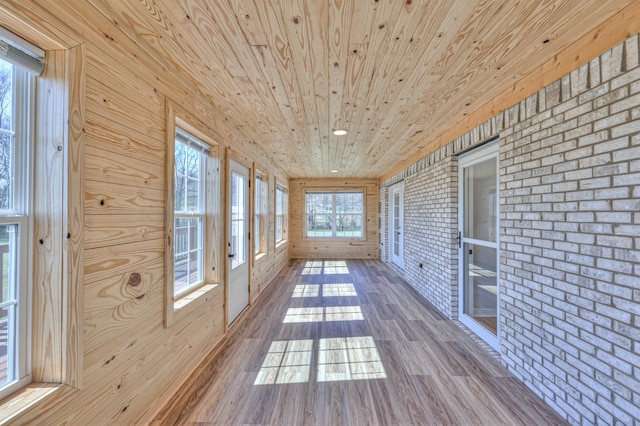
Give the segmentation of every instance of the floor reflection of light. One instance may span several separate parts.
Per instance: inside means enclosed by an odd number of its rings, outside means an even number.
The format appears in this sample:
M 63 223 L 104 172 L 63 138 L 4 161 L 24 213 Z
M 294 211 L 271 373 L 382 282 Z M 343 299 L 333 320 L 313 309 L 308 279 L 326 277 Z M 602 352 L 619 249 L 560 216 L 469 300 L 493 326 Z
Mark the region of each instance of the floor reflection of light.
M 291 341 L 274 341 L 271 345 L 256 379 L 254 385 L 298 383 L 304 383 L 309 381 L 313 340 L 293 340 Z
M 323 297 L 336 297 L 357 296 L 357 293 L 353 284 L 347 283 L 339 283 L 335 284 L 324 284 L 322 287 L 322 291 Z
M 304 269 L 303 267 L 302 275 L 318 275 L 322 274 L 323 261 L 307 261 L 305 264 Z
M 360 306 L 339 306 L 335 307 L 325 307 L 325 322 L 336 321 L 343 321 L 364 320 L 361 310 Z
M 318 357 L 318 382 L 353 380 L 380 379 L 387 378 L 386 373 L 376 346 L 372 336 L 359 337 L 333 338 L 320 339 Z
M 324 273 L 328 275 L 339 274 L 349 274 L 349 270 L 347 266 L 345 261 L 324 261 Z
M 294 298 L 317 297 L 319 296 L 320 285 L 314 284 L 303 284 L 301 285 L 296 285 L 293 292 L 292 297 Z
M 337 306 L 333 307 L 324 307 L 289 308 L 286 313 L 283 323 L 297 323 L 320 322 L 351 321 L 364 320 L 360 306 Z
M 309 308 L 289 308 L 282 323 L 295 323 L 318 322 L 323 322 L 323 307 L 311 307 Z

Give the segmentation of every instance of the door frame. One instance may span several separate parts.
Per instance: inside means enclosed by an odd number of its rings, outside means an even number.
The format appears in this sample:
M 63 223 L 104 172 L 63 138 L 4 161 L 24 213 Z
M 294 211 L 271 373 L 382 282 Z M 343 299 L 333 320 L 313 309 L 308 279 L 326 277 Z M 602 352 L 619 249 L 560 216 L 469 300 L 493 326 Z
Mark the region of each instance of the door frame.
M 388 212 L 389 210 L 387 227 L 388 233 L 387 240 L 388 238 L 388 252 L 389 262 L 392 263 L 402 269 L 404 269 L 404 181 L 401 181 L 390 186 L 388 190 Z M 397 263 L 393 252 L 395 231 L 393 224 L 395 221 L 395 214 L 393 200 L 395 193 L 400 193 L 400 201 L 401 205 L 400 212 L 400 225 L 401 229 L 400 248 L 400 252 L 397 258 L 398 262 Z
M 496 351 L 500 351 L 500 334 L 501 330 L 500 323 L 500 288 L 500 223 L 499 182 L 500 178 L 499 153 L 499 140 L 495 139 L 458 156 L 458 259 L 458 320 L 468 328 Z M 465 213 L 464 208 L 465 196 L 464 189 L 465 185 L 464 172 L 465 168 L 491 158 L 496 158 L 496 193 L 495 197 L 496 209 L 496 242 L 489 245 L 496 248 L 496 284 L 497 288 L 496 303 L 496 332 L 495 336 L 471 317 L 464 313 L 465 298 L 464 285 L 465 257 L 463 252 L 465 242 L 473 243 L 480 241 L 464 237 L 464 220 Z
M 246 218 L 247 226 L 246 230 L 248 238 L 250 235 L 252 221 L 250 216 L 252 212 L 251 182 L 252 172 L 252 168 L 243 162 L 243 160 L 229 149 L 227 149 L 227 155 L 225 179 L 226 203 L 224 214 L 224 218 L 225 235 L 223 256 L 226 255 L 225 260 L 225 284 L 224 321 L 226 330 L 235 322 L 249 306 L 251 301 L 251 291 L 252 263 L 250 258 L 252 251 L 250 246 L 252 242 L 249 237 L 247 240 L 247 256 L 246 260 L 247 266 L 247 285 L 248 289 L 247 298 L 247 303 L 244 309 L 231 321 L 229 317 L 231 281 L 231 262 L 229 256 L 229 246 L 231 239 L 231 206 L 232 202 L 231 179 L 232 172 L 231 168 L 232 162 L 234 162 L 247 170 L 247 196 L 247 207 Z

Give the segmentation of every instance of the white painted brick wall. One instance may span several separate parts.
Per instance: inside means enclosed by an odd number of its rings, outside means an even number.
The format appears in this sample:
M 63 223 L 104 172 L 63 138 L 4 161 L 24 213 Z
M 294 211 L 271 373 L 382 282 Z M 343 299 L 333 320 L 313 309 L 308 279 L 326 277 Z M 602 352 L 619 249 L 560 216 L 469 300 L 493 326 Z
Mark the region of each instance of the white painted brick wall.
M 445 314 L 454 319 L 457 313 L 457 168 L 455 155 L 494 136 L 500 136 L 501 358 L 510 371 L 573 424 L 640 424 L 640 77 L 638 36 L 634 36 L 401 172 L 381 185 L 381 244 L 386 238 L 386 187 L 403 179 L 405 183 L 405 279 Z M 382 259 L 387 260 L 385 248 L 381 247 Z

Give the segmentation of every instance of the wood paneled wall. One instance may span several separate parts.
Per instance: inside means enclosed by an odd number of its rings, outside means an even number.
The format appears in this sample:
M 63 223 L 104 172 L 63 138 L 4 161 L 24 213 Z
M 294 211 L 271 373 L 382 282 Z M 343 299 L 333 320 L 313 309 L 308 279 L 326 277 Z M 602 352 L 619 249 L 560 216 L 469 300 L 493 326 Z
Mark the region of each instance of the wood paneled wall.
M 218 286 L 199 309 L 167 328 L 163 324 L 165 273 L 164 223 L 166 182 L 165 175 L 165 156 L 166 104 L 170 101 L 199 121 L 221 147 L 221 164 L 226 165 L 225 148 L 230 147 L 250 163 L 259 162 L 270 176 L 270 193 L 274 190 L 273 179 L 287 181 L 287 177 L 261 149 L 242 132 L 242 122 L 232 124 L 213 106 L 197 87 L 177 72 L 174 65 L 152 54 L 147 41 L 139 38 L 128 23 L 115 19 L 95 2 L 17 0 L 0 2 L 0 24 L 45 49 L 67 50 L 77 46 L 85 46 L 85 93 L 84 152 L 81 158 L 72 158 L 84 167 L 84 178 L 68 188 L 84 200 L 84 244 L 79 249 L 84 253 L 84 268 L 79 271 L 84 293 L 84 306 L 79 314 L 81 347 L 80 379 L 63 388 L 11 418 L 12 422 L 38 424 L 137 424 L 149 420 L 224 335 L 224 286 Z M 252 282 L 252 296 L 256 298 L 288 259 L 288 250 L 276 251 L 271 240 L 268 253 L 256 264 Z M 139 274 L 139 285 L 126 285 L 133 274 Z M 0 411 L 12 405 L 11 396 L 0 403 Z M 219 174 L 224 189 L 226 173 L 222 165 Z M 51 300 L 59 306 L 64 308 L 64 300 Z M 269 235 L 274 234 L 271 220 Z
M 290 240 L 290 254 L 292 258 L 375 258 L 379 258 L 379 189 L 377 180 L 361 179 L 291 179 L 289 188 Z M 332 239 L 315 238 L 311 239 L 305 237 L 305 190 L 348 190 L 363 190 L 365 194 L 365 239 L 350 238 Z

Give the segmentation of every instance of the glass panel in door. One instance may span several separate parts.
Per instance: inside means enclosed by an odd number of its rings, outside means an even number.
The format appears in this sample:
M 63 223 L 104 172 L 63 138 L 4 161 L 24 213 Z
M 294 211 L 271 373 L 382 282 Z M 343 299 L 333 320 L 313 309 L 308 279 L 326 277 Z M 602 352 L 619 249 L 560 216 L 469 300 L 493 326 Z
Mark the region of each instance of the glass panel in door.
M 235 269 L 246 262 L 246 255 L 247 251 L 245 246 L 247 241 L 246 234 L 246 225 L 247 221 L 245 207 L 245 201 L 246 197 L 245 190 L 246 184 L 244 176 L 236 172 L 232 172 L 232 185 L 231 208 L 231 252 L 234 255 L 231 260 L 231 268 Z
M 492 334 L 497 336 L 497 310 L 498 292 L 497 269 L 497 245 L 496 241 L 497 221 L 497 199 L 496 158 L 492 157 L 464 168 L 464 224 L 462 245 L 464 266 L 463 313 Z

